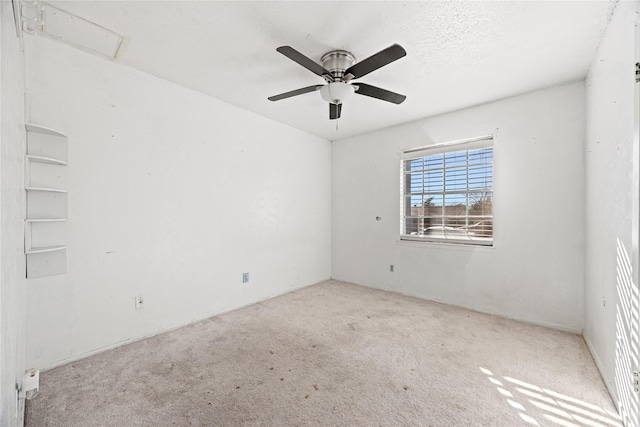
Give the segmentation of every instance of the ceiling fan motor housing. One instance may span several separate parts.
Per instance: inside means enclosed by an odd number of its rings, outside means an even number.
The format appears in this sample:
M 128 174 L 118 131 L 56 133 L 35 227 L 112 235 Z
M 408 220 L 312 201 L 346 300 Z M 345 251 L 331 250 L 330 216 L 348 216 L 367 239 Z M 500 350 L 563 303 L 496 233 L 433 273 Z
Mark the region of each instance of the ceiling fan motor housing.
M 330 71 L 334 81 L 347 81 L 351 79 L 344 79 L 344 71 L 350 67 L 355 63 L 355 56 L 350 52 L 342 50 L 334 50 L 323 55 L 321 59 L 323 66 L 326 70 Z

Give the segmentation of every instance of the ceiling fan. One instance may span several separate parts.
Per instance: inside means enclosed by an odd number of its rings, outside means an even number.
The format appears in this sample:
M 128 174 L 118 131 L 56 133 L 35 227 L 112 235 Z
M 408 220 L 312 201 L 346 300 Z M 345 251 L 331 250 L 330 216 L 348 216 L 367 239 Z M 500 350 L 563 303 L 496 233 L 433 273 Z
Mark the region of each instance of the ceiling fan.
M 367 96 L 397 104 L 401 103 L 405 100 L 406 96 L 364 83 L 351 82 L 405 56 L 407 52 L 399 44 L 393 44 L 385 49 L 357 63 L 353 54 L 344 50 L 335 50 L 328 52 L 321 57 L 322 66 L 289 46 L 277 47 L 277 51 L 319 76 L 324 78 L 327 84 L 309 86 L 269 97 L 269 101 L 275 101 L 319 90 L 323 99 L 329 103 L 329 116 L 331 120 L 340 118 L 343 103 L 354 94 Z

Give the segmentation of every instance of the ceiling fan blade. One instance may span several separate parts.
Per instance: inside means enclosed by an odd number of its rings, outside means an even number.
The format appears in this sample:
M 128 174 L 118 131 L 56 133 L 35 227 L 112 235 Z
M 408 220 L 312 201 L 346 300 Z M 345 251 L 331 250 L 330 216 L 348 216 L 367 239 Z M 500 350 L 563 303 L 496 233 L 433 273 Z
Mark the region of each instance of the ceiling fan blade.
M 330 120 L 336 119 L 340 118 L 341 112 L 342 104 L 337 104 L 331 103 L 329 104 L 330 108 Z
M 358 79 L 384 66 L 405 56 L 406 52 L 403 47 L 397 44 L 395 44 L 361 61 L 346 69 L 344 73 L 345 76 L 351 73 L 353 79 Z
M 290 59 L 311 71 L 315 74 L 319 76 L 331 76 L 331 73 L 322 66 L 301 53 L 289 46 L 281 46 L 276 49 L 277 51 L 286 56 Z
M 306 93 L 316 91 L 324 85 L 314 85 L 287 92 L 273 96 L 267 98 L 271 101 L 276 101 L 287 98 L 299 95 Z
M 377 87 L 362 83 L 354 83 L 353 86 L 357 86 L 355 93 L 375 98 L 397 104 L 401 104 L 406 98 L 406 96 Z

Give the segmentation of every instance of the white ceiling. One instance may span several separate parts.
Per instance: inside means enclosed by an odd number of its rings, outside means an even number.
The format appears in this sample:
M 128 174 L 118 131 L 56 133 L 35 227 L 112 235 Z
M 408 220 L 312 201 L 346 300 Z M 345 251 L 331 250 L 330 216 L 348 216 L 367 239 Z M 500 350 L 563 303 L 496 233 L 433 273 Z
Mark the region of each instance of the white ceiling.
M 50 1 L 54 5 L 124 36 L 125 40 L 117 61 L 323 138 L 334 140 L 566 82 L 583 79 L 617 1 L 563 1 L 367 2 L 351 1 L 329 2 L 233 2 L 184 1 Z M 394 43 L 398 43 L 406 49 L 407 56 L 364 77 L 360 81 L 407 95 L 405 103 L 397 105 L 363 96 L 356 96 L 344 105 L 339 122 L 329 120 L 327 103 L 315 92 L 275 102 L 267 101 L 268 96 L 324 82 L 320 78 L 276 51 L 277 46 L 289 45 L 316 61 L 328 50 L 344 49 L 352 52 L 359 61 Z

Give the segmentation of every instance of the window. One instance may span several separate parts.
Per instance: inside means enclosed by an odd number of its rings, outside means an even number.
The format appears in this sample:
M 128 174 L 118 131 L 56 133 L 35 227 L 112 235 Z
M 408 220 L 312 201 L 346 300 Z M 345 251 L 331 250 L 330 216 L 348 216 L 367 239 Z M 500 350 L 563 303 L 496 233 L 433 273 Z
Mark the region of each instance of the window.
M 478 245 L 493 245 L 493 138 L 489 136 L 473 139 L 408 150 L 402 152 L 402 213 L 401 240 L 440 241 Z

